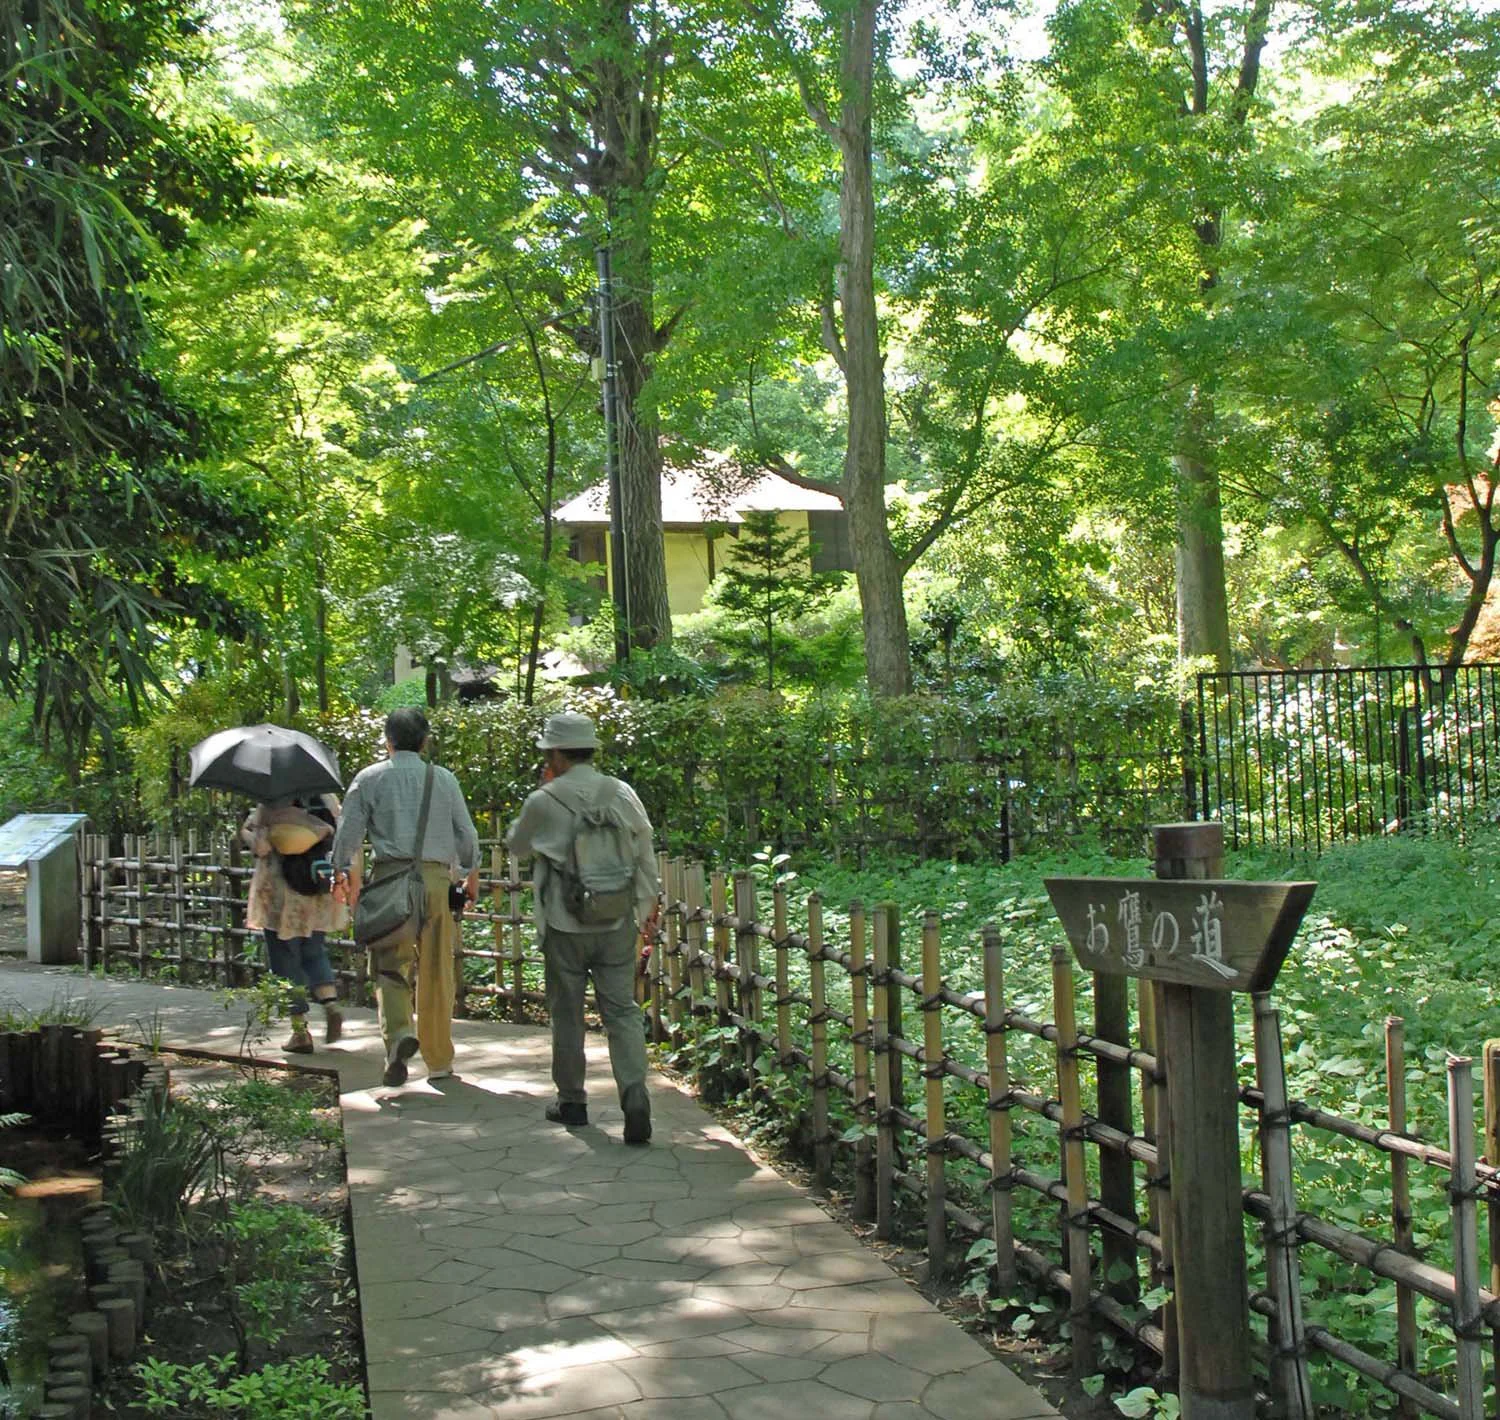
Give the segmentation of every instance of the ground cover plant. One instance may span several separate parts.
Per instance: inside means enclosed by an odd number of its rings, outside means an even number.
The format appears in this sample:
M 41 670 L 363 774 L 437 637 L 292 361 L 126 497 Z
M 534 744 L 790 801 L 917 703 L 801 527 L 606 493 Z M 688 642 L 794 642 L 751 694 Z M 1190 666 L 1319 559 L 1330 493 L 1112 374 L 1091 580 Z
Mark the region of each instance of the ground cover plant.
M 1446 1144 L 1446 1059 L 1450 1052 L 1477 1056 L 1486 1037 L 1500 1034 L 1500 995 L 1488 970 L 1500 935 L 1500 829 L 1487 825 L 1465 838 L 1395 838 L 1334 849 L 1316 861 L 1265 854 L 1230 854 L 1226 876 L 1259 879 L 1314 878 L 1318 891 L 1272 996 L 1281 1014 L 1290 1095 L 1374 1127 L 1385 1125 L 1384 1028 L 1388 1014 L 1406 1019 L 1409 1129 L 1434 1143 Z M 986 922 L 999 923 L 1004 938 L 1008 1003 L 1034 1020 L 1051 1020 L 1050 948 L 1061 936 L 1041 880 L 1052 874 L 1150 876 L 1150 863 L 1081 851 L 1021 858 L 1007 865 L 886 861 L 859 870 L 762 854 L 759 917 L 769 920 L 769 882 L 780 876 L 789 892 L 792 931 L 805 930 L 808 892 L 820 892 L 826 939 L 846 947 L 849 902 L 898 904 L 907 970 L 914 970 L 922 912 L 933 909 L 941 916 L 945 980 L 960 992 L 982 990 L 981 933 Z M 713 1095 L 745 1094 L 748 1129 L 765 1143 L 808 1146 L 810 1096 L 802 1072 L 781 1070 L 764 1051 L 748 1090 L 737 1034 L 709 1020 L 694 1026 L 692 1044 L 675 1058 Z M 1382 1155 L 1330 1135 L 1298 1127 L 1293 1137 L 1298 1209 L 1380 1238 L 1391 1234 L 1388 1168 Z M 1377 1355 L 1394 1357 L 1395 1289 L 1308 1245 L 1301 1254 L 1307 1318 Z M 1451 1268 L 1446 1177 L 1416 1169 L 1413 1176 L 1416 1246 L 1425 1260 Z M 1393 1408 L 1392 1397 L 1340 1368 L 1313 1364 L 1317 1401 L 1327 1414 L 1379 1414 Z M 1062 1316 L 1055 1303 L 1028 1287 L 1015 1297 L 985 1298 L 983 1306 L 1009 1327 L 1056 1336 Z M 1008 1039 L 1012 1076 L 1040 1094 L 1055 1095 L 1055 1056 L 1051 1044 L 1012 1031 Z M 1434 1305 L 1418 1300 L 1424 1342 L 1418 1366 L 1440 1390 L 1451 1377 L 1452 1337 Z M 1056 1126 L 1020 1110 L 1011 1112 L 1018 1156 L 1041 1172 L 1057 1173 Z M 1057 1206 L 1021 1189 L 1016 1194 L 1017 1235 L 1053 1254 L 1057 1248 Z M 977 1089 L 948 1081 L 949 1125 L 984 1140 L 984 1103 Z M 945 1049 L 958 1060 L 983 1069 L 983 1033 L 954 1027 L 945 1034 Z M 967 1207 L 986 1212 L 979 1170 L 950 1160 L 949 1180 Z M 1242 1080 L 1254 1079 L 1249 998 L 1235 1013 Z M 1242 1115 L 1243 1164 L 1248 1177 L 1260 1170 L 1250 1113 Z M 847 976 L 828 971 L 830 1006 L 848 1010 Z M 847 1072 L 851 1063 L 839 1031 L 831 1033 L 834 1068 Z M 977 1292 L 985 1292 L 986 1244 L 971 1254 Z M 1092 1019 L 1087 979 L 1078 973 L 1080 1022 Z M 837 1128 L 852 1139 L 856 1122 L 836 1096 Z M 1246 1228 L 1253 1277 L 1260 1266 L 1258 1229 Z M 1130 1360 L 1122 1348 L 1104 1353 L 1128 1377 Z M 920 1111 L 920 1082 L 912 1071 L 907 1085 L 912 1107 Z M 907 1036 L 920 1034 L 914 1000 L 907 1005 Z M 794 986 L 807 987 L 793 955 Z
M 130 1374 L 111 1388 L 112 1413 L 126 1420 L 201 1420 L 208 1415 L 263 1420 L 294 1414 L 307 1420 L 359 1420 L 367 1414 L 335 1085 L 320 1076 L 171 1058 L 174 1092 L 153 1104 L 129 1141 L 111 1200 L 123 1220 L 154 1235 L 161 1282 L 148 1324 L 150 1340 Z

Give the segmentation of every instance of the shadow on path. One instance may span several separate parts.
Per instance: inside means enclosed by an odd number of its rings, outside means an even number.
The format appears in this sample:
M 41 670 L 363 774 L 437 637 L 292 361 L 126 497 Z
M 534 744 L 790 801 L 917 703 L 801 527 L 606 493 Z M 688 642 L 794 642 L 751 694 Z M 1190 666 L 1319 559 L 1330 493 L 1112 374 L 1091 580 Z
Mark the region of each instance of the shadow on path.
M 372 1012 L 349 1010 L 344 1041 L 312 1059 L 338 1068 L 373 1420 L 532 1420 L 575 1415 L 641 1420 L 784 1420 L 791 1414 L 827 1420 L 1038 1420 L 1058 1413 L 828 1216 L 800 1189 L 753 1159 L 696 1101 L 658 1076 L 654 1082 L 654 1139 L 650 1148 L 626 1148 L 602 1040 L 591 1044 L 591 1125 L 571 1131 L 545 1122 L 541 1113 L 551 1094 L 546 1030 L 485 1022 L 455 1022 L 458 1077 L 429 1085 L 415 1060 L 411 1082 L 397 1090 L 379 1085 L 382 1054 Z M 0 967 L 0 996 L 36 1009 L 64 995 L 88 998 L 102 1025 L 126 1028 L 157 1013 L 169 1045 L 235 1052 L 244 1014 L 208 992 L 9 963 Z

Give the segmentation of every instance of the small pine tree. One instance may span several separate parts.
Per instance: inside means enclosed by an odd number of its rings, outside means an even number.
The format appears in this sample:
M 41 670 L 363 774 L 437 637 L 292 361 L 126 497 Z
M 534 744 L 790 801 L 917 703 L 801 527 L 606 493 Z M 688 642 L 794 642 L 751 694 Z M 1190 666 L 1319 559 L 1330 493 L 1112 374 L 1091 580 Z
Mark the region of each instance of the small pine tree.
M 810 541 L 806 532 L 785 527 L 775 511 L 751 510 L 744 513 L 742 530 L 729 561 L 714 587 L 714 601 L 737 623 L 746 648 L 757 660 L 765 659 L 767 690 L 774 689 L 777 644 L 788 639 L 781 627 L 820 608 L 836 588 L 838 576 L 810 572 Z

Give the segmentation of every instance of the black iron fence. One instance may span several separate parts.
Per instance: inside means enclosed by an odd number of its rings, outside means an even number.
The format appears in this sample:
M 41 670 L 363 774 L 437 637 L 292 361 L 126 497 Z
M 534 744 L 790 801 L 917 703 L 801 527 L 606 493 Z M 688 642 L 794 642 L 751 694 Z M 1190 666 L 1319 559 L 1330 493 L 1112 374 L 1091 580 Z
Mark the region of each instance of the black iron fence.
M 1197 773 L 1200 816 L 1222 819 L 1233 846 L 1267 845 L 1321 851 L 1326 844 L 1410 830 L 1460 827 L 1477 813 L 1488 811 L 1500 786 L 1499 665 L 1486 663 L 1450 668 L 1391 666 L 1284 671 L 1263 670 L 1200 675 L 1197 686 Z M 1497 759 L 1494 790 L 1489 772 L 1491 758 Z

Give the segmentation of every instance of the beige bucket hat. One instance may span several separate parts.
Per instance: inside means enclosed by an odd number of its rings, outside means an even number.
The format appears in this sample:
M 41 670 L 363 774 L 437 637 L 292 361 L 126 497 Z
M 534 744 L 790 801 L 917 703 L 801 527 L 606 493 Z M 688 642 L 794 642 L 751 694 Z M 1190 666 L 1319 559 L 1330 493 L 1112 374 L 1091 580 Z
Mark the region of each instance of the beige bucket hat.
M 593 722 L 590 717 L 577 712 L 560 712 L 547 717 L 537 743 L 538 747 L 544 749 L 597 749 L 600 745 Z

